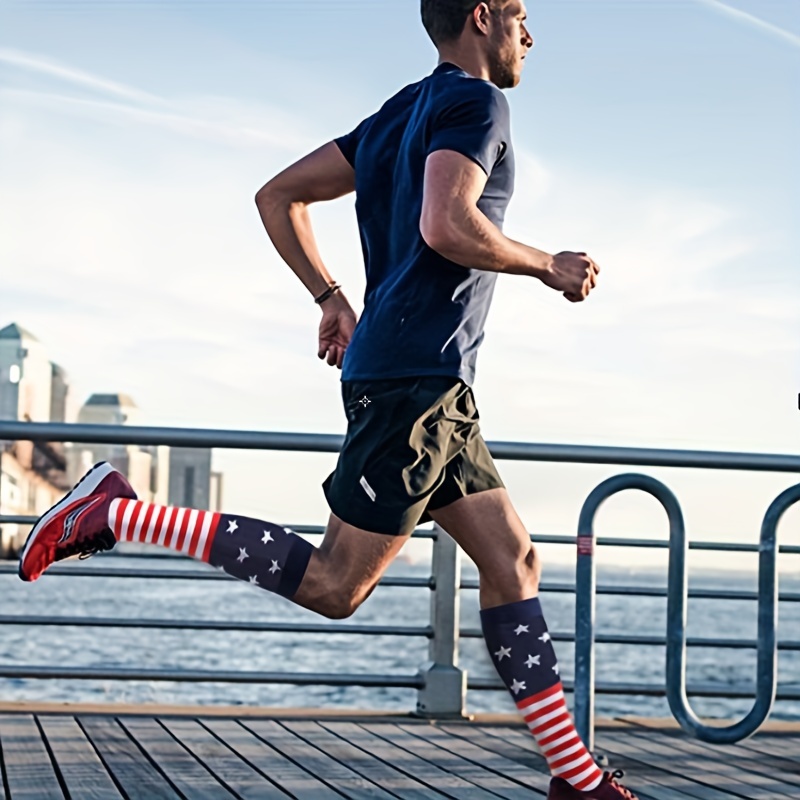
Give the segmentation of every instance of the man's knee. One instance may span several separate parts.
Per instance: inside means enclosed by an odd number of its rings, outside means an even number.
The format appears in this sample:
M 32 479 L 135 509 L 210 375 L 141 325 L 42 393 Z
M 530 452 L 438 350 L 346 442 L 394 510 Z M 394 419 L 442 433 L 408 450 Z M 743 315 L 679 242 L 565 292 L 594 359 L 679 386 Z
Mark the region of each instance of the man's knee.
M 541 562 L 536 548 L 532 544 L 525 547 L 524 545 L 507 553 L 504 557 L 493 559 L 489 567 L 481 570 L 481 582 L 489 585 L 495 589 L 511 595 L 519 595 L 528 594 L 532 591 L 537 591 L 541 573 Z
M 331 620 L 340 620 L 350 618 L 369 595 L 370 591 L 365 591 L 360 588 L 333 587 L 318 598 L 315 610 L 322 615 Z

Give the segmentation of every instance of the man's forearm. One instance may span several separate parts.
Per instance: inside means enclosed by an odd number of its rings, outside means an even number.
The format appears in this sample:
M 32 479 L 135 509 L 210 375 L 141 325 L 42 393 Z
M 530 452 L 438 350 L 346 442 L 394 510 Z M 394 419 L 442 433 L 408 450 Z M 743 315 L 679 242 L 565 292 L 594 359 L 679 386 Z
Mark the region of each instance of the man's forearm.
M 332 279 L 323 262 L 317 246 L 306 204 L 292 201 L 278 192 L 261 190 L 256 197 L 256 202 L 262 221 L 269 236 L 280 256 L 294 272 L 314 297 L 321 295 L 331 283 Z
M 508 238 L 476 207 L 465 210 L 452 219 L 436 226 L 436 232 L 426 234 L 423 225 L 423 235 L 430 247 L 449 260 L 462 266 L 482 270 L 541 278 L 551 270 L 554 256 Z

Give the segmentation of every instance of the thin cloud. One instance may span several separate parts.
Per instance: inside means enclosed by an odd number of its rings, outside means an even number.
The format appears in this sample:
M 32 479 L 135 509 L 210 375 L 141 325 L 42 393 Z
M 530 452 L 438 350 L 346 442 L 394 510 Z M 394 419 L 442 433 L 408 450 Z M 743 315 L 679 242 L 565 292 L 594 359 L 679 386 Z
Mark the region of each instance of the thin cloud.
M 132 101 L 137 102 L 163 105 L 165 101 L 161 98 L 152 94 L 55 61 L 36 54 L 5 48 L 0 48 L 0 62 L 16 68 L 47 75 L 71 84 L 99 91 Z
M 57 107 L 91 113 L 98 113 L 107 117 L 121 117 L 170 131 L 177 134 L 234 146 L 265 146 L 293 151 L 302 145 L 310 147 L 312 142 L 300 134 L 273 133 L 247 126 L 224 125 L 206 120 L 161 110 L 146 109 L 126 104 L 100 100 L 93 100 L 52 93 L 8 88 L 0 88 L 0 96 L 25 101 L 50 109 Z
M 702 4 L 711 8 L 721 13 L 772 35 L 796 47 L 800 46 L 800 36 L 759 18 L 739 9 L 730 6 L 718 0 L 697 0 Z

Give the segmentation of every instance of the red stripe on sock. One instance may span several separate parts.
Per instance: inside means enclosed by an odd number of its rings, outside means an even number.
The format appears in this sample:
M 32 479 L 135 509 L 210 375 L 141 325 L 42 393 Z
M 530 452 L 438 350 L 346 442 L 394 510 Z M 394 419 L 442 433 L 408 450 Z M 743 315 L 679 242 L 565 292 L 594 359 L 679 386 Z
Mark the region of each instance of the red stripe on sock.
M 552 727 L 570 719 L 570 715 L 565 705 L 562 711 L 558 716 L 544 722 L 538 727 L 531 729 L 531 733 L 537 738 Z
M 208 535 L 203 551 L 200 557 L 202 561 L 208 563 L 210 557 L 210 553 L 213 540 L 216 535 L 220 522 L 221 515 L 218 513 L 213 513 Z
M 597 766 L 595 772 L 591 774 L 585 779 L 574 787 L 580 791 L 587 791 L 594 784 L 598 783 L 599 779 L 602 779 L 602 772 Z
M 563 748 L 558 748 L 559 752 L 555 754 L 555 757 L 548 758 L 548 764 L 551 769 L 557 768 L 577 758 L 581 757 L 582 753 L 588 752 L 579 738 L 566 744 Z M 582 750 L 577 750 L 567 755 L 561 756 L 560 753 L 564 752 L 564 750 L 572 748 L 580 743 Z
M 153 515 L 155 508 L 152 504 L 148 504 L 137 539 L 138 542 L 144 542 L 146 537 L 146 533 Z
M 599 772 L 590 755 L 588 759 L 578 766 L 566 772 L 560 774 L 559 777 L 570 782 L 579 775 L 593 767 Z M 593 775 L 591 774 L 580 783 L 589 782 L 593 779 Z M 576 754 L 575 759 L 582 757 L 581 754 Z M 587 756 L 589 751 L 584 751 Z
M 133 537 L 133 533 L 135 530 L 136 523 L 138 519 L 144 504 L 142 501 L 137 501 L 125 532 L 125 541 L 134 541 Z
M 158 515 L 153 529 L 153 535 L 151 541 L 153 543 L 157 543 L 158 541 L 160 531 L 162 527 L 165 516 L 168 508 L 162 505 L 159 509 Z
M 122 532 L 121 528 L 125 513 L 129 505 L 135 501 L 126 498 L 121 500 L 115 505 L 116 511 L 112 519 L 109 520 L 109 523 L 115 536 L 118 540 L 121 538 Z
M 563 728 L 549 736 L 536 740 L 540 747 L 544 747 L 571 733 L 575 736 L 578 741 L 580 741 L 574 728 Z M 566 742 L 562 745 L 559 745 L 555 752 L 548 755 L 551 758 L 564 747 L 570 746 Z
M 191 510 L 185 509 L 181 525 L 174 548 L 174 549 L 181 552 L 185 539 L 191 514 Z
M 521 710 L 531 704 L 540 702 L 554 695 L 563 690 L 561 681 L 552 687 L 540 693 L 516 702 L 517 707 Z

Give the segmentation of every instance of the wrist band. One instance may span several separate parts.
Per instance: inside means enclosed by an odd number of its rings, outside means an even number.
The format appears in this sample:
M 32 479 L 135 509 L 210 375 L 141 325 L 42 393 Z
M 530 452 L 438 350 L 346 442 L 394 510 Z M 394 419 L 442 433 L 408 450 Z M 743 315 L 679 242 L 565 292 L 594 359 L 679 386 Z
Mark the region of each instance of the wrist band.
M 334 283 L 329 285 L 328 289 L 315 299 L 314 300 L 315 303 L 320 304 L 327 300 L 341 289 L 341 285 Z

